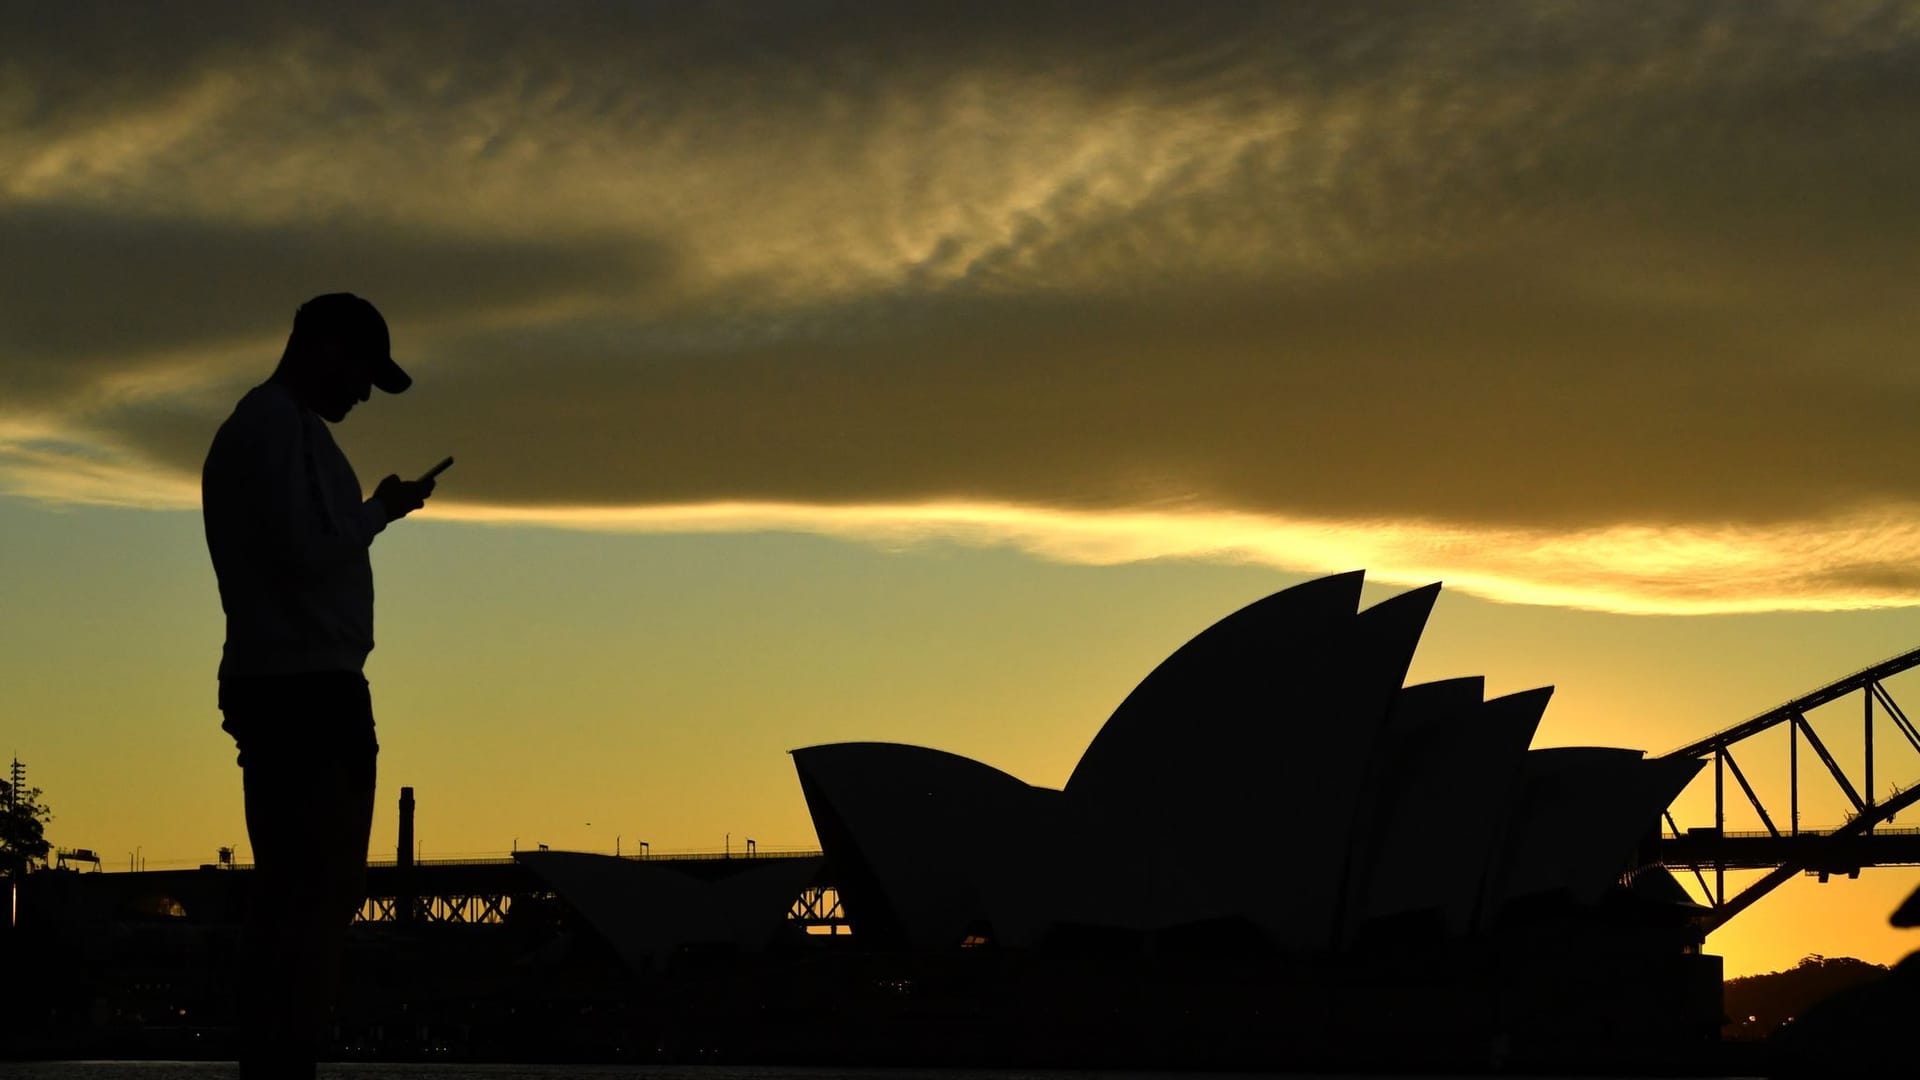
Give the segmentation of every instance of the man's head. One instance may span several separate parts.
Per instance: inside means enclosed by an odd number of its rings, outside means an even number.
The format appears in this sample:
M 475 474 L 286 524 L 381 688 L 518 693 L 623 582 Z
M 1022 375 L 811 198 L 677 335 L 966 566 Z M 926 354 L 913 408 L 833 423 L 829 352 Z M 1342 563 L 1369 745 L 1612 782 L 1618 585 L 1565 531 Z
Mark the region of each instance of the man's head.
M 356 404 L 369 398 L 372 388 L 398 394 L 411 386 L 411 378 L 392 360 L 386 323 L 373 304 L 351 293 L 329 293 L 311 299 L 297 311 L 285 351 L 274 377 L 290 385 L 304 404 L 329 421 L 339 423 Z

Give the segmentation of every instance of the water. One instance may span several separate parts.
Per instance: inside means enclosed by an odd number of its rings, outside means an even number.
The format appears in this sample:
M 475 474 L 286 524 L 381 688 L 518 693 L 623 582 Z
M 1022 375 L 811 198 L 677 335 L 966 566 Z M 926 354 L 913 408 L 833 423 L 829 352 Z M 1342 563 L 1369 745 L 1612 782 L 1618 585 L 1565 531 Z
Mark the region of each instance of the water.
M 764 1080 L 822 1080 L 845 1077 L 856 1080 L 1140 1080 L 1230 1080 L 1268 1074 L 1250 1074 L 1032 1070 L 863 1069 L 748 1066 L 666 1066 L 379 1064 L 323 1064 L 319 1073 L 321 1080 L 456 1080 L 470 1076 L 482 1080 Z M 232 1063 L 172 1062 L 76 1062 L 0 1064 L 0 1080 L 234 1080 L 239 1073 Z M 1372 1077 L 1341 1076 L 1338 1080 L 1414 1080 L 1383 1075 Z M 1288 1074 L 1294 1080 L 1316 1080 L 1302 1074 Z M 1531 1080 L 1525 1077 L 1503 1076 L 1503 1080 Z
M 1230 1080 L 1234 1074 L 1085 1072 L 1038 1070 L 851 1069 L 748 1066 L 493 1065 L 365 1063 L 321 1065 L 320 1080 L 454 1080 L 470 1076 L 480 1080 L 693 1080 L 822 1080 L 845 1077 L 855 1080 L 1099 1080 L 1109 1077 L 1119 1080 Z M 177 1062 L 78 1062 L 0 1064 L 2 1080 L 232 1080 L 239 1075 L 232 1063 Z
M 471 1076 L 480 1080 L 702 1080 L 822 1080 L 845 1077 L 855 1080 L 1099 1080 L 1109 1077 L 1119 1080 L 1231 1080 L 1235 1074 L 1086 1072 L 1038 1070 L 851 1069 L 750 1066 L 647 1066 L 410 1064 L 367 1063 L 321 1065 L 320 1080 L 454 1080 Z M 232 1063 L 175 1062 L 78 1062 L 0 1064 L 0 1080 L 232 1080 L 239 1075 Z

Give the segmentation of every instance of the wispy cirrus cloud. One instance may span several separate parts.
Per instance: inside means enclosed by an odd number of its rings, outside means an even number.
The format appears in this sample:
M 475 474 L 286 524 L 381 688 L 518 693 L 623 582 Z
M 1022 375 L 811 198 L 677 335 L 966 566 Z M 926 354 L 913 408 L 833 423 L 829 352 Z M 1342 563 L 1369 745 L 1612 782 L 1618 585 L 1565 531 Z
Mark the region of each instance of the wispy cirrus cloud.
M 243 7 L 194 31 L 152 13 L 36 12 L 0 93 L 0 265 L 25 286 L 0 295 L 0 487 L 41 497 L 165 504 L 186 499 L 207 437 L 237 393 L 271 366 L 291 307 L 311 293 L 350 287 L 382 303 L 421 389 L 344 427 L 363 469 L 459 454 L 462 516 L 577 526 L 795 528 L 882 539 L 915 529 L 1015 544 L 1055 558 L 1233 557 L 1302 569 L 1370 563 L 1390 576 L 1445 578 L 1494 597 L 1635 611 L 1912 603 L 1910 518 L 1920 487 L 1904 429 L 1920 391 L 1905 354 L 1920 325 L 1902 290 L 1920 264 L 1919 158 L 1904 121 L 1920 103 L 1920 19 L 1905 5 L 1685 4 L 1618 10 L 1542 3 L 1473 10 L 1408 6 L 1040 5 L 955 9 L 691 5 L 375 7 L 329 22 Z

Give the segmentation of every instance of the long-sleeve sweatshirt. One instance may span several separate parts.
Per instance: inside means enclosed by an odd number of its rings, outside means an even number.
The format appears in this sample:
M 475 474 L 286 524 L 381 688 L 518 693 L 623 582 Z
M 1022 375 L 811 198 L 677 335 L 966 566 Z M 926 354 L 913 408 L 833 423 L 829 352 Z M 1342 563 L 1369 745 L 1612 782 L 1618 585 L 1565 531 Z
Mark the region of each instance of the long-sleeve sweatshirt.
M 280 383 L 267 382 L 248 391 L 216 433 L 202 471 L 203 520 L 228 627 L 218 678 L 223 680 L 324 671 L 360 671 L 373 645 L 373 584 L 369 546 L 388 521 L 383 505 L 363 496 L 357 477 L 322 420 Z

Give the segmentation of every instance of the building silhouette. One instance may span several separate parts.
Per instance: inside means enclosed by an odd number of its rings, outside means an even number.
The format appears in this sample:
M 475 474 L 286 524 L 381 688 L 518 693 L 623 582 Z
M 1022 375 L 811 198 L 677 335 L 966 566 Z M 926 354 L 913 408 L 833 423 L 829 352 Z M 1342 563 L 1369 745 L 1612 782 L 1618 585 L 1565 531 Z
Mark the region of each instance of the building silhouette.
M 833 744 L 793 753 L 817 830 L 858 936 L 933 949 L 973 936 L 1012 946 L 1034 946 L 1061 932 L 1167 933 L 1209 922 L 1240 925 L 1250 946 L 1301 957 L 1342 953 L 1378 938 L 1443 941 L 1493 934 L 1537 911 L 1593 912 L 1628 896 L 1667 906 L 1681 892 L 1647 856 L 1645 841 L 1663 809 L 1701 767 L 1697 760 L 1647 760 L 1641 751 L 1611 748 L 1528 749 L 1551 689 L 1485 699 L 1479 677 L 1402 686 L 1438 586 L 1416 589 L 1360 612 L 1361 574 L 1327 577 L 1275 594 L 1220 620 L 1164 661 L 1118 706 L 1060 791 L 1033 786 L 985 765 L 933 749 L 884 743 Z

